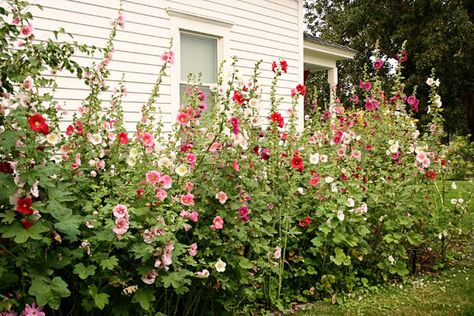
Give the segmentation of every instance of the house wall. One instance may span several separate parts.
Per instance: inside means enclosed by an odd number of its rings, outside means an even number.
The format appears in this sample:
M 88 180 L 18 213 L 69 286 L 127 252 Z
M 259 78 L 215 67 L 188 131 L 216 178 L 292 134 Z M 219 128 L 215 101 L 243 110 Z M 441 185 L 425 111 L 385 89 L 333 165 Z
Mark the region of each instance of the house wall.
M 123 102 L 127 130 L 133 131 L 139 118 L 141 105 L 146 101 L 161 65 L 160 55 L 169 45 L 173 20 L 166 8 L 179 11 L 190 12 L 194 15 L 210 17 L 215 20 L 222 20 L 231 23 L 229 36 L 225 41 L 227 54 L 239 56 L 238 68 L 243 79 L 250 78 L 256 61 L 262 59 L 260 82 L 263 89 L 263 100 L 268 100 L 272 76 L 271 63 L 281 57 L 285 58 L 289 65 L 288 73 L 281 77 L 278 86 L 278 93 L 283 99 L 280 108 L 285 117 L 291 102 L 290 90 L 303 79 L 302 0 L 225 0 L 125 0 L 123 4 L 125 20 L 125 29 L 119 31 L 115 41 L 116 52 L 110 65 L 111 75 L 109 82 L 111 89 L 117 85 L 124 72 L 128 93 Z M 51 31 L 61 27 L 73 35 L 76 41 L 95 45 L 101 47 L 105 45 L 110 32 L 110 21 L 117 16 L 118 0 L 32 0 L 43 6 L 45 10 L 33 9 L 35 33 L 38 39 L 52 36 Z M 67 72 L 57 74 L 59 87 L 55 95 L 57 100 L 64 103 L 70 114 L 64 123 L 71 119 L 72 115 L 88 92 L 87 87 Z M 156 104 L 161 106 L 168 131 L 179 106 L 173 82 L 168 76 L 161 88 L 161 96 Z M 91 65 L 95 58 L 78 55 L 76 60 L 85 65 Z M 269 104 L 265 102 L 262 116 L 267 115 Z M 103 93 L 103 100 L 110 100 L 110 93 Z M 60 39 L 69 40 L 66 35 Z

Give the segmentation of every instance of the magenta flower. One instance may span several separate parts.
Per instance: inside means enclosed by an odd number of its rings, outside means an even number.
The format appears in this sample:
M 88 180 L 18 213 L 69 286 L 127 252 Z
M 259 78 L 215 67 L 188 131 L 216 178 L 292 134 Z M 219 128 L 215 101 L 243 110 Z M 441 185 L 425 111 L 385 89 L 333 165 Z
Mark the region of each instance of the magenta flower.
M 185 158 L 188 163 L 193 166 L 194 166 L 197 159 L 196 155 L 195 154 L 190 152 L 191 153 L 187 153 Z
M 158 182 L 163 186 L 163 188 L 167 189 L 171 188 L 172 184 L 172 180 L 171 176 L 167 175 L 161 175 L 159 178 Z
M 176 119 L 177 123 L 181 124 L 182 125 L 189 126 L 190 120 L 190 115 L 187 113 L 183 112 L 179 112 L 177 115 Z
M 166 191 L 161 188 L 159 188 L 156 190 L 156 194 L 155 196 L 158 200 L 163 201 L 166 199 L 167 195 L 168 195 Z
M 21 31 L 21 34 L 27 37 L 28 37 L 32 34 L 34 29 L 32 24 L 28 24 L 28 25 L 22 27 L 20 33 Z
M 384 61 L 380 59 L 376 59 L 374 63 L 373 64 L 374 69 L 378 70 L 382 68 L 384 64 Z

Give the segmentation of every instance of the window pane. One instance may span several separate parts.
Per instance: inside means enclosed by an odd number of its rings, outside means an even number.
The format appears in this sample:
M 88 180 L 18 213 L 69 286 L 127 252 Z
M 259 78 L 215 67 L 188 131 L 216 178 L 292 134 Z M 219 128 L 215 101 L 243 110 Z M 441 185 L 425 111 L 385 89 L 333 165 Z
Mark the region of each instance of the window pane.
M 205 83 L 212 83 L 216 82 L 217 70 L 217 40 L 218 39 L 184 33 L 181 33 L 181 81 L 186 81 L 189 73 L 197 74 L 202 73 L 201 81 Z

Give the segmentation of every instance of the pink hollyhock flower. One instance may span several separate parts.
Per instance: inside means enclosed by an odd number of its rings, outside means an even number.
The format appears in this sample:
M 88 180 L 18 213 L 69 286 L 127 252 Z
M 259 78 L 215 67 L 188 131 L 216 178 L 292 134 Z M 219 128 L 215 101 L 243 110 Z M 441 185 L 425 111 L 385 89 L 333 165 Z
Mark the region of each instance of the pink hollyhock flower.
M 147 243 L 151 243 L 156 235 L 153 231 L 153 230 L 146 229 L 143 233 L 144 242 Z
M 189 255 L 194 257 L 197 253 L 197 251 L 198 247 L 196 243 L 193 243 L 188 250 Z
M 155 197 L 161 201 L 163 201 L 167 198 L 167 194 L 168 195 L 166 191 L 161 188 L 157 188 Z
M 182 195 L 180 198 L 181 203 L 186 206 L 193 205 L 194 205 L 194 195 L 189 193 L 185 195 Z
M 206 269 L 201 270 L 203 271 L 199 271 L 195 273 L 198 278 L 208 278 L 209 276 L 209 271 Z
M 362 154 L 360 150 L 352 150 L 351 154 L 351 158 L 352 157 L 358 160 L 359 161 L 361 161 L 362 158 Z
M 184 225 L 183 223 L 183 228 L 185 232 L 189 231 L 192 227 L 190 224 L 186 223 Z
M 337 151 L 337 155 L 340 157 L 344 157 L 346 154 L 346 148 L 343 144 L 341 147 L 341 149 L 340 147 Z
M 188 218 L 193 222 L 197 222 L 198 220 L 198 216 L 199 216 L 197 212 L 195 211 L 194 211 L 190 213 Z
M 226 200 L 227 202 L 228 197 L 226 193 L 222 191 L 221 191 L 217 193 L 216 192 L 215 198 L 218 199 L 221 204 L 225 204 Z
M 278 245 L 275 249 L 274 253 L 273 254 L 273 258 L 275 259 L 279 259 L 281 256 L 281 247 L 279 246 Z
M 146 147 L 153 147 L 154 145 L 154 138 L 152 134 L 148 132 L 145 132 L 141 137 L 142 144 Z
M 33 81 L 31 77 L 27 77 L 23 82 L 23 85 L 22 85 L 25 90 L 31 90 L 33 86 Z
M 188 181 L 188 182 L 185 183 L 184 186 L 185 191 L 190 192 L 193 190 L 194 185 L 193 183 Z
M 215 153 L 222 148 L 222 144 L 217 142 L 215 142 L 210 146 L 209 151 L 209 152 L 214 153 Z
M 115 227 L 113 228 L 113 232 L 119 237 L 127 232 L 129 227 L 129 223 L 127 218 L 123 217 L 124 218 L 117 218 L 115 222 Z
M 220 216 L 216 216 L 213 220 L 213 224 L 210 228 L 213 230 L 216 230 L 223 229 L 224 225 L 224 221 L 223 220 Z
M 354 94 L 354 96 L 353 94 L 349 100 L 353 103 L 356 104 L 359 104 L 359 98 L 358 96 Z
M 161 258 L 161 260 L 164 266 L 168 266 L 172 264 L 172 251 L 174 250 L 174 246 L 172 242 L 167 242 L 164 252 Z
M 189 126 L 190 122 L 190 115 L 187 113 L 183 112 L 179 112 L 177 115 L 176 119 L 177 123 L 181 124 L 182 125 Z
M 319 184 L 320 180 L 319 174 L 318 176 L 311 177 L 309 181 L 309 183 L 311 186 L 315 186 Z
M 171 176 L 167 175 L 160 175 L 159 180 L 158 179 L 159 183 L 163 186 L 163 188 L 167 189 L 171 188 L 172 184 L 172 180 Z
M 142 277 L 142 281 L 146 284 L 150 285 L 154 283 L 156 279 L 157 273 L 153 270 L 149 272 Z
M 416 155 L 416 159 L 419 163 L 423 163 L 423 161 L 427 159 L 427 156 L 425 152 L 420 152 Z
M 184 210 L 183 209 L 180 213 L 180 216 L 184 219 L 189 218 L 190 214 L 188 211 Z
M 374 63 L 373 64 L 374 69 L 378 70 L 382 68 L 384 64 L 384 61 L 380 59 L 376 59 Z
M 147 172 L 146 177 L 146 182 L 152 184 L 152 185 L 156 185 L 160 180 L 162 175 L 161 174 L 160 172 L 156 171 L 152 170 L 154 171 L 151 171 Z
M 42 310 L 42 308 L 37 306 L 36 303 L 34 303 L 30 306 L 29 304 L 26 304 L 21 316 L 46 316 L 46 315 Z
M 234 170 L 234 171 L 239 172 L 240 170 L 239 164 L 237 160 L 238 159 L 234 159 L 232 165 L 232 166 Z
M 173 64 L 174 62 L 174 52 L 172 51 L 168 51 L 170 52 L 164 52 L 161 56 L 162 61 L 167 62 L 170 64 Z
M 430 159 L 427 158 L 423 160 L 422 164 L 423 168 L 427 168 L 429 167 L 431 162 Z
M 122 14 L 120 14 L 117 19 L 117 22 L 119 26 L 123 29 L 124 29 L 125 18 L 124 17 Z
M 104 169 L 105 167 L 105 161 L 101 159 L 101 160 L 98 161 L 96 165 L 97 168 L 100 169 Z
M 196 155 L 194 153 L 190 152 L 188 153 L 187 153 L 185 158 L 188 163 L 193 166 L 194 166 L 197 159 Z
M 33 33 L 34 29 L 32 24 L 28 24 L 28 25 L 22 27 L 20 31 L 22 35 L 27 36 L 25 37 L 29 37 Z

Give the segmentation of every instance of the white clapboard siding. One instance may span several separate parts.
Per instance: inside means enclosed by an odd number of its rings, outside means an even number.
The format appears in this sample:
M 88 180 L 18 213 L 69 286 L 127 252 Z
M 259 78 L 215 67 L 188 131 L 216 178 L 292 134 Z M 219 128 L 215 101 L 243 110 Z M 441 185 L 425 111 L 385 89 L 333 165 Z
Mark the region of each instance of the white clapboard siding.
M 108 68 L 112 75 L 106 80 L 110 90 L 101 94 L 105 106 L 110 101 L 113 89 L 119 85 L 123 75 L 128 92 L 123 99 L 126 127 L 130 132 L 134 132 L 136 123 L 140 118 L 140 108 L 147 100 L 161 68 L 161 54 L 168 49 L 171 35 L 170 26 L 170 18 L 167 8 L 232 23 L 228 41 L 230 56 L 238 56 L 239 77 L 246 82 L 251 79 L 256 61 L 261 59 L 259 84 L 262 89 L 263 107 L 261 115 L 267 117 L 270 105 L 268 100 L 273 76 L 271 69 L 272 62 L 282 58 L 287 59 L 289 72 L 279 77 L 276 96 L 283 99 L 279 107 L 283 116 L 287 117 L 291 102 L 290 92 L 302 78 L 301 34 L 301 0 L 191 0 L 124 0 L 123 5 L 125 20 L 125 30 L 119 29 L 114 44 L 116 51 Z M 33 8 L 36 41 L 53 37 L 51 32 L 61 27 L 73 36 L 72 40 L 67 34 L 60 35 L 59 41 L 86 43 L 100 48 L 106 45 L 110 33 L 111 21 L 118 16 L 119 0 L 37 0 L 33 2 L 43 5 L 44 10 Z M 62 71 L 54 75 L 59 86 L 54 95 L 56 100 L 66 108 L 69 112 L 61 126 L 65 128 L 89 91 L 85 83 L 66 71 Z M 170 76 L 165 76 L 160 90 L 161 94 L 155 105 L 160 106 L 166 126 L 165 130 L 170 132 L 178 104 L 172 104 L 176 97 Z M 90 66 L 101 61 L 100 53 L 90 56 L 78 52 L 73 59 L 83 66 Z M 167 74 L 174 70 L 172 65 Z

